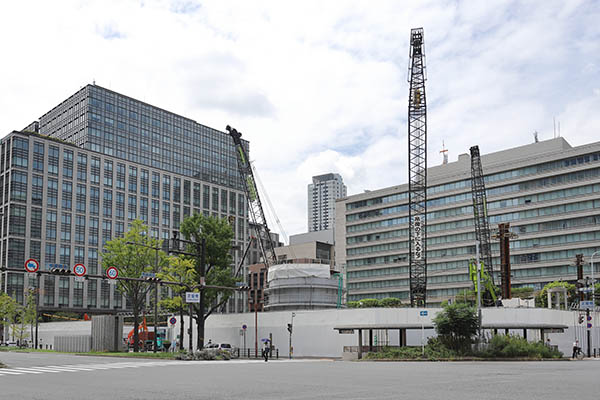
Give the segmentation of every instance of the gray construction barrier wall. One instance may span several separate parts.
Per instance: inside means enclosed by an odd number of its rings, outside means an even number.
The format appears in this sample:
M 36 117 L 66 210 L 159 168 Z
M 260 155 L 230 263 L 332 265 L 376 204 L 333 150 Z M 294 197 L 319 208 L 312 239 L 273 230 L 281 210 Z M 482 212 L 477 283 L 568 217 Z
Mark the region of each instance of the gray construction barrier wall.
M 91 349 L 91 336 L 87 335 L 73 335 L 69 336 L 54 336 L 54 350 L 64 352 L 89 352 Z
M 91 335 L 91 346 L 92 350 L 101 352 L 105 351 L 116 352 L 123 351 L 125 347 L 123 339 L 123 322 L 124 320 L 122 316 L 106 315 L 99 315 L 97 316 L 92 316 Z

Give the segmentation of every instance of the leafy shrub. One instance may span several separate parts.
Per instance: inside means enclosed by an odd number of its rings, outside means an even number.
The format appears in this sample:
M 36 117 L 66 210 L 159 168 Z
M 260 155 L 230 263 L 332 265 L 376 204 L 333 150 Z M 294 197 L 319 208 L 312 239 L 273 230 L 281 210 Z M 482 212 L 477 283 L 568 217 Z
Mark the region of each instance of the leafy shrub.
M 360 303 L 357 301 L 351 301 L 347 302 L 347 307 L 350 308 L 358 308 L 360 307 Z
M 379 301 L 378 299 L 374 299 L 366 298 L 368 299 L 363 299 L 359 301 L 359 307 L 362 308 L 371 308 L 380 307 Z
M 442 311 L 437 314 L 433 320 L 440 341 L 447 348 L 462 353 L 468 353 L 472 342 L 472 338 L 476 335 L 479 325 L 477 314 L 475 309 L 463 303 L 454 303 L 456 304 L 447 305 Z
M 389 298 L 384 298 L 380 300 L 379 301 L 380 307 L 400 307 L 402 304 L 401 300 L 397 298 L 391 297 L 387 297 Z
M 216 358 L 216 354 L 205 349 L 201 350 L 194 353 L 194 359 L 197 360 L 215 360 Z
M 509 335 L 494 335 L 488 344 L 486 349 L 481 351 L 476 355 L 487 358 L 516 358 L 520 357 L 533 358 L 560 358 L 564 355 L 555 348 L 546 345 L 542 342 L 529 342 L 525 339 L 519 336 Z

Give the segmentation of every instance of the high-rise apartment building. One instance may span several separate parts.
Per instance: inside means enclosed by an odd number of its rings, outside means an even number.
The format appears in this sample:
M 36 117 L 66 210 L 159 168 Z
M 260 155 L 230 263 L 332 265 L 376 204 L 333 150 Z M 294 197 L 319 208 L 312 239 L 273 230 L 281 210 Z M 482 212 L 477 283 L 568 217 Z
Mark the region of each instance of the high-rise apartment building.
M 600 249 L 600 142 L 572 147 L 562 137 L 481 156 L 487 195 L 487 210 L 492 231 L 497 230 L 499 223 L 510 223 L 512 231 L 518 235 L 511 243 L 512 284 L 516 287 L 525 286 L 541 289 L 545 284 L 557 280 L 576 280 L 575 254 L 584 254 L 584 273 L 590 274 L 590 257 Z M 337 266 L 346 271 L 348 300 L 395 297 L 409 301 L 408 184 L 352 195 L 337 202 L 335 253 Z M 472 287 L 468 271 L 468 263 L 475 255 L 475 236 L 472 206 L 470 156 L 462 153 L 457 161 L 428 169 L 427 210 L 427 303 L 435 304 L 455 296 L 458 292 Z M 499 244 L 493 239 L 492 248 L 495 280 L 499 285 Z
M 248 239 L 248 223 L 247 204 L 240 180 L 234 146 L 227 134 L 204 126 L 191 120 L 95 85 L 88 85 L 41 117 L 39 123 L 33 123 L 25 129 L 37 132 L 13 132 L 1 140 L 0 148 L 0 202 L 3 212 L 1 230 L 1 265 L 22 269 L 26 258 L 38 259 L 43 270 L 56 263 L 71 266 L 79 262 L 86 265 L 88 274 L 102 274 L 102 246 L 113 237 L 123 235 L 132 220 L 141 219 L 149 228 L 149 234 L 166 241 L 178 230 L 184 218 L 195 213 L 227 218 L 235 229 L 234 245 L 244 250 Z M 41 309 L 53 310 L 68 308 L 86 311 L 127 308 L 125 298 L 104 280 L 89 279 L 79 283 L 71 277 L 41 275 Z M 1 281 L 1 289 L 22 303 L 27 290 L 36 285 L 36 280 L 23 273 L 4 272 Z M 243 293 L 236 293 L 228 306 L 230 311 L 244 311 L 248 307 Z M 233 252 L 235 266 L 242 252 Z M 247 277 L 247 271 L 245 267 L 240 276 Z
M 343 182 L 341 175 L 333 173 L 324 174 L 312 177 L 312 184 L 308 184 L 308 226 L 309 232 L 332 229 L 334 227 L 335 215 L 335 200 L 346 196 L 347 190 Z

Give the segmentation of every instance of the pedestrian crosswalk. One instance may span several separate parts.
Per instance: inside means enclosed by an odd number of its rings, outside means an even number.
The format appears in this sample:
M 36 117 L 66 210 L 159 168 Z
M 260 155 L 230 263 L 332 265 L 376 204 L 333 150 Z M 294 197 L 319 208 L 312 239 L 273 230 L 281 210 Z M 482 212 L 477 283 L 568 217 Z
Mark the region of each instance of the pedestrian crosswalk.
M 4 376 L 51 374 L 71 372 L 87 372 L 117 369 L 128 369 L 152 367 L 193 366 L 213 364 L 250 363 L 265 363 L 261 360 L 242 360 L 220 361 L 185 361 L 159 360 L 157 361 L 144 361 L 122 362 L 107 363 L 54 365 L 16 367 L 0 368 L 0 379 Z M 309 360 L 280 360 L 274 362 L 300 362 Z

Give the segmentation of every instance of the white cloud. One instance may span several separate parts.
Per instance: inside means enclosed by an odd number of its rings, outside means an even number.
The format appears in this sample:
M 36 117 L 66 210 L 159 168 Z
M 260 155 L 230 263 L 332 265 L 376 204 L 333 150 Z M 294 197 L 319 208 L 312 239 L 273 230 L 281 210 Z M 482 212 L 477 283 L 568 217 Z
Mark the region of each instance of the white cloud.
M 238 128 L 251 143 L 251 155 L 288 234 L 306 230 L 306 186 L 314 174 L 340 172 L 352 193 L 403 183 L 407 180 L 406 110 L 408 86 L 406 80 L 409 28 L 425 27 L 427 67 L 429 166 L 441 163 L 441 144 L 444 139 L 451 161 L 477 143 L 484 154 L 533 141 L 532 131 L 538 131 L 541 139 L 552 137 L 552 117 L 561 121 L 562 135 L 574 145 L 597 140 L 599 99 L 600 11 L 593 1 L 484 2 L 394 1 L 297 2 L 267 1 L 129 1 L 72 0 L 59 2 L 35 1 L 2 2 L 0 6 L 0 32 L 3 62 L 0 66 L 0 130 L 5 133 L 22 128 L 90 81 L 223 130 L 228 123 Z

